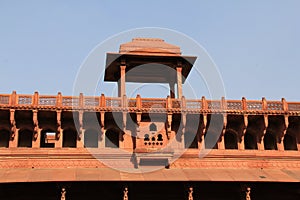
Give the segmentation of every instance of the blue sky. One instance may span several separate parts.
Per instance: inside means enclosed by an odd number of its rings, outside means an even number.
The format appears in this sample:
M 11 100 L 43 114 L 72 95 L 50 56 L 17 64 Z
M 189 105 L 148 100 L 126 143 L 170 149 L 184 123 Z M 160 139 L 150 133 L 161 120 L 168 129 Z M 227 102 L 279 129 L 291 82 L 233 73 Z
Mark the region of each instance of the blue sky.
M 192 38 L 204 47 L 216 64 L 222 77 L 228 99 L 241 99 L 242 95 L 249 99 L 260 99 L 264 96 L 268 99 L 277 100 L 284 96 L 288 101 L 300 101 L 300 94 L 299 90 L 300 82 L 300 22 L 300 1 L 294 0 L 278 1 L 274 0 L 254 1 L 213 0 L 201 1 L 112 1 L 107 0 L 99 1 L 29 1 L 0 0 L 0 93 L 11 93 L 14 89 L 19 93 L 32 94 L 35 90 L 43 94 L 56 94 L 59 90 L 65 95 L 71 95 L 75 78 L 80 66 L 91 50 L 97 45 L 111 36 L 130 29 L 146 27 L 159 27 L 171 29 L 181 32 Z

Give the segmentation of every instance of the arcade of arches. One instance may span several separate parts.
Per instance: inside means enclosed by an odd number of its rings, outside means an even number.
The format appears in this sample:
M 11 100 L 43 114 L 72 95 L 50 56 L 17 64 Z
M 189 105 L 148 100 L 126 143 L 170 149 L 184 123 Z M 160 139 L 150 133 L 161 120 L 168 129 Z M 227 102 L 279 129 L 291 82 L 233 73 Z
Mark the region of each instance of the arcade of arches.
M 9 122 L 10 115 L 0 115 L 8 117 L 0 119 L 3 123 L 0 128 L 0 146 L 5 148 L 16 147 L 21 147 L 32 148 L 36 147 L 49 148 L 63 147 L 72 148 L 84 147 L 91 148 L 125 148 L 129 149 L 142 148 L 150 142 L 150 133 L 154 134 L 158 131 L 156 125 L 147 118 L 140 120 L 145 124 L 149 123 L 149 129 L 144 133 L 142 138 L 136 137 L 132 137 L 136 132 L 136 125 L 128 124 L 125 129 L 125 132 L 119 127 L 123 122 L 122 114 L 113 116 L 109 113 L 101 116 L 105 119 L 100 119 L 100 113 L 92 112 L 84 112 L 81 114 L 73 112 L 34 111 L 36 112 L 19 110 L 15 112 L 15 130 Z M 290 122 L 288 126 L 284 123 L 281 116 L 269 116 L 267 126 L 263 117 L 259 115 L 247 116 L 248 125 L 245 125 L 245 119 L 239 115 L 227 115 L 225 126 L 223 115 L 208 116 L 198 115 L 186 115 L 187 121 L 184 128 L 182 128 L 181 119 L 174 115 L 172 119 L 171 134 L 179 141 L 183 142 L 182 148 L 198 149 L 199 148 L 261 150 L 284 150 L 295 151 L 299 150 L 300 132 L 300 117 L 291 117 L 287 118 Z M 156 134 L 155 144 L 162 147 L 163 142 L 168 138 L 166 134 L 169 130 L 165 129 L 160 134 Z M 49 133 L 54 134 L 52 140 L 47 139 Z M 133 146 L 132 138 L 142 141 L 140 143 L 135 141 Z M 105 122 L 101 128 L 101 120 Z M 33 118 L 35 112 L 37 119 Z M 0 112 L 8 112 L 2 110 Z

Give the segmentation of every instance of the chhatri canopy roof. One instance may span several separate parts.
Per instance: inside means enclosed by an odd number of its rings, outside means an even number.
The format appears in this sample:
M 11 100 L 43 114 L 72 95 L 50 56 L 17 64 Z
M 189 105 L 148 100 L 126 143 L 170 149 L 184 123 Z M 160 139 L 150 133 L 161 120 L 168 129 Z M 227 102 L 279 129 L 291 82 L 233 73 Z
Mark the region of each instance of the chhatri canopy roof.
M 107 53 L 105 74 L 104 81 L 118 81 L 120 77 L 120 64 L 126 64 L 126 81 L 129 82 L 158 83 L 169 83 L 176 78 L 176 67 L 182 67 L 183 83 L 187 77 L 197 57 L 193 56 L 182 56 L 180 47 L 165 42 L 164 40 L 156 38 L 134 38 L 131 42 L 125 43 L 120 45 L 119 53 Z

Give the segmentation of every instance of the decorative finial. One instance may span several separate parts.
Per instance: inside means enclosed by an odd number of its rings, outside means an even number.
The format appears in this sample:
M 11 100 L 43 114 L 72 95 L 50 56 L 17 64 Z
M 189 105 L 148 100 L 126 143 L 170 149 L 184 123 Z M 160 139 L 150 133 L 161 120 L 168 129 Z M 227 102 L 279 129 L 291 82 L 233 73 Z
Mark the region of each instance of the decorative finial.
M 252 188 L 248 187 L 246 189 L 246 200 L 251 200 L 250 193 L 251 189 Z
M 61 190 L 61 200 L 66 200 L 66 189 L 63 187 Z
M 123 198 L 123 200 L 128 200 L 128 187 L 125 187 L 123 193 L 124 193 Z
M 193 187 L 189 187 L 188 198 L 188 200 L 193 200 Z

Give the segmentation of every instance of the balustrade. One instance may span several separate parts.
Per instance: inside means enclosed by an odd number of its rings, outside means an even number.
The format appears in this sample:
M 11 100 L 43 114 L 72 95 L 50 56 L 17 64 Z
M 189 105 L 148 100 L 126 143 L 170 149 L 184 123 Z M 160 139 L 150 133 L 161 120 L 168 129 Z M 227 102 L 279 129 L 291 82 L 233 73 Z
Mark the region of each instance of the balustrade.
M 16 94 L 14 91 L 11 95 L 6 94 L 0 95 L 0 105 L 13 106 L 11 105 L 34 106 L 45 106 L 82 107 L 90 107 L 94 108 L 101 107 L 109 107 L 113 108 L 124 107 L 142 109 L 161 108 L 176 109 L 180 108 L 190 110 L 198 110 L 196 111 L 205 110 L 225 110 L 232 111 L 237 110 L 260 111 L 300 111 L 300 102 L 287 102 L 283 99 L 282 101 L 268 101 L 263 98 L 263 100 L 247 100 L 244 98 L 241 100 L 225 100 L 223 97 L 222 100 L 207 100 L 203 97 L 202 99 L 186 99 L 160 98 L 141 98 L 139 95 L 135 98 L 131 98 L 127 99 L 125 95 L 124 98 L 116 97 L 106 97 L 103 95 L 97 97 L 89 96 L 84 96 L 81 94 L 78 96 L 62 96 L 59 92 L 57 96 L 43 95 L 39 95 L 37 92 L 33 95 Z

